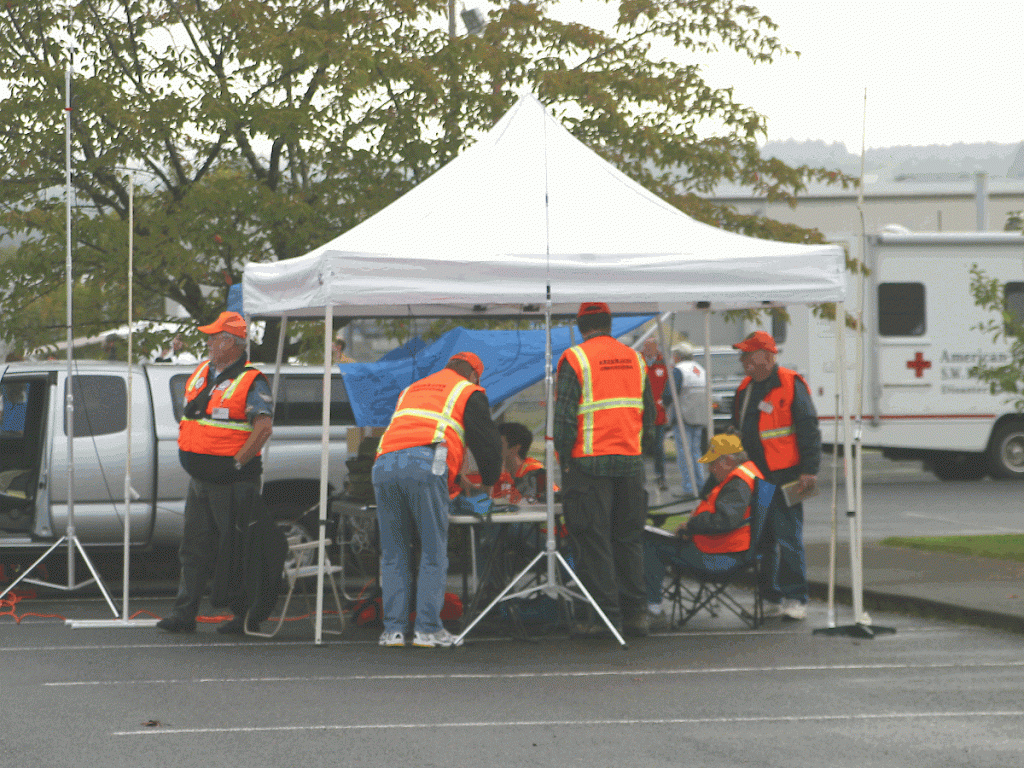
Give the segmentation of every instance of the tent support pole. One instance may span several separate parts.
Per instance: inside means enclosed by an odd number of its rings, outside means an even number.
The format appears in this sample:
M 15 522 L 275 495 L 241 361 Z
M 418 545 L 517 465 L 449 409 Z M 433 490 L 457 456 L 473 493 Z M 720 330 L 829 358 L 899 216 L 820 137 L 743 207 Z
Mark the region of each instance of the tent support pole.
M 329 302 L 325 308 L 324 325 L 325 329 L 324 340 L 324 352 L 322 421 L 319 517 L 318 554 L 318 566 L 316 594 L 315 645 L 322 645 L 323 619 L 323 596 L 326 541 L 326 531 L 328 507 L 328 483 L 330 450 L 329 437 L 331 394 L 333 325 L 333 307 Z
M 695 497 L 699 495 L 692 453 L 684 426 L 678 392 L 675 383 L 674 373 L 676 368 L 674 361 L 670 369 L 670 379 L 666 386 L 670 387 L 675 417 L 674 434 L 674 441 L 677 447 L 677 463 L 682 478 L 688 474 Z M 662 350 L 668 350 L 667 343 L 660 315 L 657 319 L 658 332 Z

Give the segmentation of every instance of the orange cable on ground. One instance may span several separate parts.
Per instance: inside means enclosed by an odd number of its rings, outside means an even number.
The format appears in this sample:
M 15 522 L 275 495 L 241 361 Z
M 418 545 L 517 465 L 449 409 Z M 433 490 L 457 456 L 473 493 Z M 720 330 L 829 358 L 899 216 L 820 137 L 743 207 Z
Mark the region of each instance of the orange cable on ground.
M 6 596 L 0 600 L 0 616 L 10 616 L 14 619 L 16 624 L 20 624 L 23 619 L 27 617 L 48 618 L 57 618 L 63 621 L 68 621 L 65 617 L 59 614 L 46 614 L 31 612 L 24 613 L 20 615 L 15 613 L 15 605 L 22 600 L 35 598 L 36 594 L 34 590 L 13 590 Z

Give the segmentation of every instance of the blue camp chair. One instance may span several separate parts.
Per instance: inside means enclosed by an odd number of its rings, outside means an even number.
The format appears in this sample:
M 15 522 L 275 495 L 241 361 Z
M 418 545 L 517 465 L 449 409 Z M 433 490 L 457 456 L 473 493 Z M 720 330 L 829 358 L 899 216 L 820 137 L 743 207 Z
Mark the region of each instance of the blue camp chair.
M 674 629 L 684 626 L 690 618 L 705 608 L 713 616 L 717 616 L 720 606 L 730 610 L 752 629 L 756 629 L 764 620 L 763 600 L 761 587 L 764 576 L 762 572 L 763 549 L 769 518 L 778 500 L 775 485 L 759 479 L 755 483 L 751 506 L 751 540 L 749 549 L 738 556 L 734 565 L 722 570 L 705 570 L 669 565 L 669 582 L 664 591 L 665 597 L 671 602 L 670 625 Z M 752 611 L 730 591 L 739 582 L 752 581 L 754 586 L 753 606 Z

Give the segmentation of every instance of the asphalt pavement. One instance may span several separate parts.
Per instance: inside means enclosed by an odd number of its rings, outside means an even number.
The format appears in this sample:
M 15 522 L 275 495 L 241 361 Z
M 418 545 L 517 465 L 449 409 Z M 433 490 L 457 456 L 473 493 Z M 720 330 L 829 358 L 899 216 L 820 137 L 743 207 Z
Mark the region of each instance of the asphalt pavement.
M 556 634 L 522 641 L 473 631 L 462 649 L 380 649 L 376 629 L 353 627 L 315 647 L 307 619 L 288 621 L 274 640 L 226 637 L 213 631 L 214 614 L 192 635 L 170 635 L 146 626 L 72 628 L 63 620 L 109 619 L 110 609 L 91 587 L 65 594 L 47 592 L 0 610 L 0 765 L 76 766 L 88 762 L 108 768 L 160 766 L 275 766 L 484 765 L 512 762 L 520 766 L 674 766 L 691 763 L 709 768 L 831 766 L 1006 768 L 1024 753 L 1020 635 L 1024 618 L 1018 593 L 1022 568 L 999 561 L 884 547 L 878 542 L 890 535 L 1019 532 L 1021 485 L 991 482 L 943 484 L 916 468 L 871 459 L 864 483 L 864 601 L 870 615 L 856 622 L 846 601 L 829 614 L 827 592 L 832 503 L 825 469 L 822 494 L 807 503 L 806 524 L 809 571 L 813 594 L 806 622 L 771 620 L 753 631 L 729 614 L 696 616 L 681 630 L 631 640 L 627 649 L 609 641 L 571 640 Z M 132 582 L 130 612 L 145 616 L 165 615 L 173 598 L 173 580 L 166 563 Z M 848 522 L 841 503 L 837 523 L 837 590 L 841 600 L 849 596 Z M 821 637 L 830 624 L 879 630 L 869 642 L 857 634 Z M 121 607 L 118 571 L 106 582 Z

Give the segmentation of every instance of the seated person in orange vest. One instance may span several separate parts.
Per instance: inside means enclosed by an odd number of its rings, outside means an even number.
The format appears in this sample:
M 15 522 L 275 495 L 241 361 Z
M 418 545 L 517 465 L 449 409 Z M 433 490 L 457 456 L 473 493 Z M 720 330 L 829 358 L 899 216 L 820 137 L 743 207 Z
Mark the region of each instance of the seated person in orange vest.
M 519 422 L 498 423 L 497 428 L 501 438 L 503 469 L 491 492 L 491 499 L 506 501 L 511 504 L 529 503 L 544 500 L 546 492 L 546 475 L 543 463 L 527 454 L 533 442 L 533 434 L 529 428 Z M 526 523 L 508 523 L 504 531 L 505 547 L 517 554 L 517 562 L 526 560 L 536 554 L 535 539 L 533 525 Z M 477 549 L 478 562 L 485 562 L 497 536 L 497 532 L 485 529 L 479 539 Z M 478 473 L 466 473 L 464 481 L 473 487 L 482 484 Z M 559 530 L 558 535 L 565 536 L 564 530 Z M 542 527 L 541 534 L 547 532 Z
M 497 425 L 502 444 L 502 471 L 492 490 L 491 497 L 515 504 L 525 501 L 529 503 L 543 499 L 546 492 L 546 477 L 543 464 L 538 460 L 527 455 L 533 440 L 533 435 L 529 428 L 519 422 L 508 422 Z M 464 476 L 466 481 L 473 486 L 478 486 L 482 483 L 478 473 L 469 473 Z
M 644 542 L 645 583 L 652 626 L 665 625 L 662 607 L 662 583 L 667 565 L 698 571 L 727 569 L 736 563 L 735 553 L 746 552 L 750 546 L 750 509 L 755 479 L 763 479 L 762 473 L 747 457 L 739 438 L 734 435 L 720 434 L 712 438 L 709 449 L 698 461 L 708 466 L 714 485 L 708 491 L 711 481 L 706 484 L 704 497 L 690 518 L 677 529 L 675 538 L 645 530 Z

